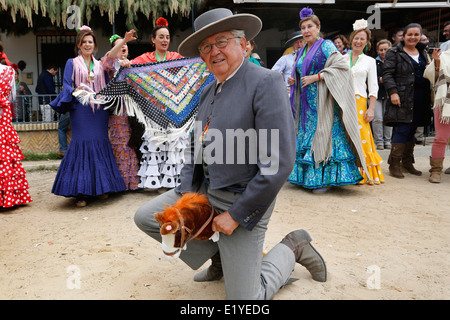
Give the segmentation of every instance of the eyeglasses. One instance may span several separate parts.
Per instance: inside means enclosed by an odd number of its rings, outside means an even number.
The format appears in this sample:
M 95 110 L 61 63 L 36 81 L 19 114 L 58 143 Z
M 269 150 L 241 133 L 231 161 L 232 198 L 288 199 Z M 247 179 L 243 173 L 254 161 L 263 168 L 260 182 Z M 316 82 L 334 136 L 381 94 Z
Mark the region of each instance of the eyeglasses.
M 243 37 L 232 37 L 230 38 L 220 38 L 216 40 L 215 41 L 214 43 L 210 44 L 211 43 L 201 44 L 198 48 L 199 52 L 203 54 L 207 54 L 211 52 L 212 48 L 213 44 L 214 45 L 218 48 L 225 48 L 228 44 L 229 40 L 239 38 L 239 39 Z

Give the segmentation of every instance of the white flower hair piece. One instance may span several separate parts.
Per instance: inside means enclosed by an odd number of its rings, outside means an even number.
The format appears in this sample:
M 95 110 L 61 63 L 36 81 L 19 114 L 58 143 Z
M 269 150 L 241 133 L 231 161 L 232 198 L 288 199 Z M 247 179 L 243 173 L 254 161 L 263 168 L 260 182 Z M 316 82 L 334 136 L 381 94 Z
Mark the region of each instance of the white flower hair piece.
M 367 28 L 368 27 L 368 23 L 367 20 L 363 19 L 359 19 L 358 21 L 357 19 L 353 25 L 353 29 L 354 31 L 358 30 L 362 30 Z

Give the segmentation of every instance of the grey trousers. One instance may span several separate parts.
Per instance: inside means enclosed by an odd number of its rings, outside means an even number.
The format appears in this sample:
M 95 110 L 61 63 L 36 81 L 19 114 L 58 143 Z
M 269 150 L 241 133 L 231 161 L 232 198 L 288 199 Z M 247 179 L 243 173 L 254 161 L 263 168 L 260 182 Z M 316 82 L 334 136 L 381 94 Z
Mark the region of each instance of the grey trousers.
M 384 126 L 383 123 L 383 117 L 384 115 L 386 102 L 388 98 L 382 100 L 377 100 L 376 103 L 374 113 L 374 118 L 372 122 L 372 129 L 374 141 L 376 146 L 391 146 L 392 127 Z
M 230 235 L 220 234 L 219 242 L 192 240 L 187 245 L 187 249 L 181 253 L 180 258 L 190 267 L 195 270 L 200 267 L 215 254 L 220 250 L 227 299 L 235 300 L 240 299 L 258 300 L 271 299 L 286 283 L 295 266 L 295 255 L 286 245 L 279 243 L 262 258 L 263 246 L 268 223 L 275 203 L 274 202 L 251 232 L 240 226 Z M 135 215 L 135 223 L 139 228 L 157 241 L 161 242 L 160 229 L 159 223 L 154 219 L 154 213 L 163 211 L 164 206 L 174 204 L 181 195 L 176 193 L 173 189 L 151 200 L 138 209 Z M 241 194 L 217 190 L 211 190 L 204 185 L 200 192 L 206 193 L 211 204 L 221 212 L 226 211 Z

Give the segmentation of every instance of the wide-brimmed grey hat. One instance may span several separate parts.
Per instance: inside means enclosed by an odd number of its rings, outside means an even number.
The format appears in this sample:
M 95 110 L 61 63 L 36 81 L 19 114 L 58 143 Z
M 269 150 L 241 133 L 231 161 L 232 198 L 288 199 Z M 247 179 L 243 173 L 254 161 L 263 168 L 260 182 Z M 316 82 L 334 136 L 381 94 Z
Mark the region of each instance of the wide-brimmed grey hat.
M 285 46 L 289 46 L 296 40 L 303 37 L 301 31 L 297 31 L 292 33 L 290 38 L 287 42 L 286 40 Z
M 246 36 L 246 39 L 251 40 L 259 33 L 262 27 L 262 21 L 257 16 L 250 14 L 239 14 L 233 15 L 230 9 L 222 8 L 217 8 L 206 12 L 197 17 L 194 22 L 194 33 L 185 39 L 178 47 L 178 51 L 182 56 L 189 57 L 195 57 L 200 55 L 198 47 L 203 40 L 217 33 L 232 30 L 243 30 Z

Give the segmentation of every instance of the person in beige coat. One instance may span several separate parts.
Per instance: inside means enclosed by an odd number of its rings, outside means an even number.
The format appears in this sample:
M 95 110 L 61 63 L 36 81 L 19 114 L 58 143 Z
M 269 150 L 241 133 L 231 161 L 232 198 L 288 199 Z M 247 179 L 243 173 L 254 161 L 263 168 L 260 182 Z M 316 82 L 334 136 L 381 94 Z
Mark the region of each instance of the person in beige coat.
M 434 114 L 434 121 L 436 134 L 433 143 L 431 152 L 430 163 L 431 168 L 429 181 L 432 183 L 440 183 L 446 146 L 450 141 L 450 83 L 450 51 L 442 51 L 438 49 L 434 49 L 432 55 L 433 61 L 429 64 L 424 73 L 424 75 L 431 83 L 435 91 Z M 450 173 L 450 168 L 448 168 L 445 173 Z

